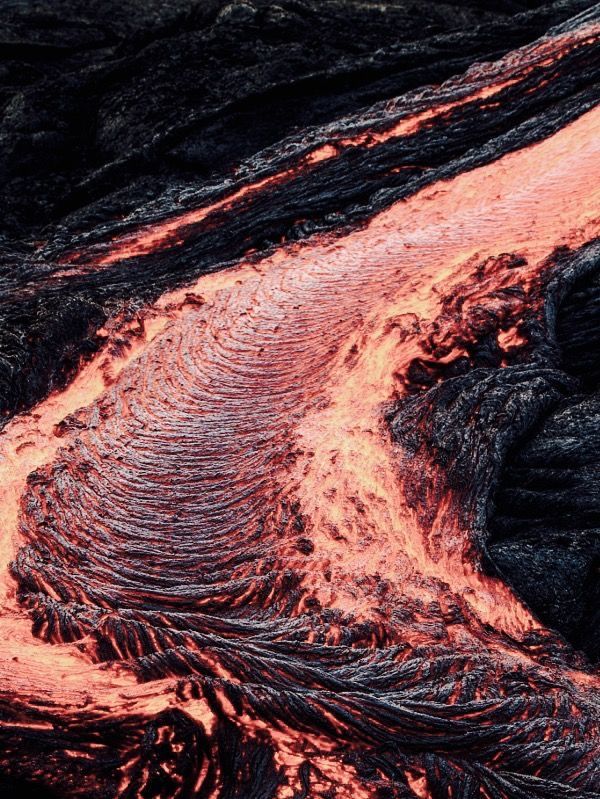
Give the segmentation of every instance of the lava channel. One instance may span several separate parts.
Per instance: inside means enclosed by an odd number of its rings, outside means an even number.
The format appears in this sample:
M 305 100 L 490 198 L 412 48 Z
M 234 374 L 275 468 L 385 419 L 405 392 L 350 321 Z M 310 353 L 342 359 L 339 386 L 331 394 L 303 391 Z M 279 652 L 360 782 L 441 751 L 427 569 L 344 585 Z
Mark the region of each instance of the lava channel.
M 539 141 L 425 186 L 340 235 L 323 233 L 197 280 L 103 333 L 108 343 L 65 387 L 5 426 L 2 445 L 2 615 L 0 619 L 0 762 L 6 773 L 52 788 L 64 797 L 340 797 L 598 797 L 598 672 L 557 633 L 545 626 L 503 578 L 486 565 L 487 522 L 493 490 L 509 450 L 580 388 L 561 363 L 546 288 L 566 270 L 588 270 L 598 257 L 600 109 L 594 107 Z M 136 256 L 162 247 L 176 220 L 134 246 Z M 118 258 L 114 251 L 97 264 L 100 269 Z

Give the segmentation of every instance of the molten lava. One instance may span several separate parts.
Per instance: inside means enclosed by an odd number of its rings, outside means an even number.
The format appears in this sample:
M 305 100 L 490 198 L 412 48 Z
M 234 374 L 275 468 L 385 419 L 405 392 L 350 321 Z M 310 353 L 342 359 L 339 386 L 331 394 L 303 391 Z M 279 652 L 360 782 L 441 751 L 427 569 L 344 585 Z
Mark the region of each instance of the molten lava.
M 381 797 L 593 797 L 600 791 L 598 675 L 558 634 L 545 626 L 501 577 L 484 568 L 489 498 L 506 453 L 548 411 L 575 391 L 572 375 L 539 359 L 556 333 L 547 319 L 547 285 L 569 265 L 598 258 L 600 191 L 600 108 L 586 107 L 556 129 L 473 166 L 466 163 L 382 207 L 359 225 L 285 244 L 177 288 L 134 313 L 123 312 L 98 332 L 104 344 L 65 387 L 9 422 L 2 433 L 0 571 L 2 575 L 0 763 L 7 773 L 50 786 L 66 797 Z M 438 90 L 385 127 L 335 138 L 214 202 L 62 259 L 51 279 L 76 280 L 129 259 L 162 256 L 248 204 L 261 202 L 275 186 L 290 185 L 356 147 L 372 157 L 393 138 L 445 130 L 449 114 L 476 111 L 533 76 L 544 88 L 570 52 L 597 42 L 598 26 L 585 22 Z

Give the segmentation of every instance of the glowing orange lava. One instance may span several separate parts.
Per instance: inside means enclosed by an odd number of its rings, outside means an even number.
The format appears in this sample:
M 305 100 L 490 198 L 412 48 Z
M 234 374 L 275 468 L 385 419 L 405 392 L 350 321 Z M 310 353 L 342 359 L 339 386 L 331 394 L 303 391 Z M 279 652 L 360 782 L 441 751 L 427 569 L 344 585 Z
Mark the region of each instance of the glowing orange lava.
M 227 604 L 241 630 L 261 602 L 272 610 L 268 622 L 296 624 L 298 651 L 314 642 L 342 655 L 341 622 L 359 629 L 351 654 L 390 648 L 399 664 L 424 645 L 434 652 L 445 644 L 464 662 L 493 651 L 497 665 L 524 674 L 532 665 L 553 679 L 557 676 L 524 641 L 540 624 L 502 581 L 482 574 L 469 527 L 449 514 L 450 496 L 440 503 L 432 529 L 425 529 L 403 493 L 403 477 L 411 467 L 401 446 L 392 442 L 383 414 L 404 391 L 402 377 L 430 334 L 451 341 L 465 320 L 459 313 L 444 331 L 444 304 L 466 285 L 475 286 L 462 311 L 494 306 L 496 289 L 520 286 L 525 300 L 556 247 L 578 248 L 600 234 L 600 109 L 594 109 L 541 142 L 427 188 L 376 215 L 368 224 L 342 238 L 322 237 L 281 249 L 258 264 L 246 262 L 165 297 L 128 327 L 106 332 L 108 344 L 63 392 L 53 394 L 29 415 L 15 418 L 2 432 L 0 472 L 1 541 L 0 693 L 55 704 L 72 719 L 84 708 L 91 718 L 152 716 L 180 706 L 210 734 L 217 707 L 250 737 L 271 742 L 287 782 L 279 787 L 280 798 L 298 796 L 297 766 L 305 751 L 315 749 L 314 792 L 338 785 L 338 797 L 368 798 L 376 793 L 358 785 L 354 766 L 340 759 L 332 741 L 354 747 L 345 716 L 322 711 L 336 736 L 286 729 L 284 720 L 271 726 L 247 708 L 237 708 L 226 687 L 243 683 L 233 654 L 178 630 L 174 639 L 163 620 L 169 614 L 208 615 L 215 597 L 198 589 L 191 609 L 178 592 L 177 571 L 181 564 L 181 583 L 214 570 L 221 552 L 239 592 Z M 140 612 L 143 599 L 158 619 L 148 634 L 158 653 L 178 647 L 192 653 L 214 682 L 209 698 L 178 684 L 176 671 L 142 684 L 124 664 L 142 653 L 136 637 L 113 643 L 119 657 L 103 658 L 101 646 L 126 610 L 126 624 Z M 25 544 L 50 541 L 50 524 L 57 550 L 45 571 L 28 560 L 33 599 L 83 607 L 82 636 L 71 642 L 44 627 L 36 639 L 7 567 Z M 208 208 L 196 210 L 113 244 L 98 266 L 161 249 L 179 229 L 293 174 L 288 171 L 245 187 Z M 597 678 L 574 670 L 559 683 L 572 706 L 600 686 Z M 440 104 L 369 138 L 370 145 L 407 132 L 455 106 Z M 448 708 L 457 708 L 458 723 L 482 715 L 503 698 L 491 691 L 483 711 L 451 699 L 437 707 L 441 726 Z M 417 798 L 430 796 L 425 775 L 416 767 L 406 770 L 406 786 Z M 190 568 L 172 541 L 200 531 L 188 544 L 199 560 Z M 518 346 L 523 339 L 510 326 L 499 334 L 502 347 Z M 513 80 L 465 96 L 459 104 L 493 95 Z M 505 270 L 500 255 L 517 254 L 524 266 Z M 129 340 L 124 354 L 112 355 L 110 345 L 118 335 Z M 161 557 L 168 558 L 174 579 L 165 590 Z M 70 545 L 86 551 L 86 564 L 70 561 Z M 316 703 L 308 665 L 302 693 Z M 334 147 L 307 156 L 313 163 L 338 152 Z M 125 787 L 136 760 L 133 756 L 120 775 Z M 253 685 L 256 707 L 270 690 Z M 265 630 L 251 645 L 273 642 Z M 288 574 L 298 579 L 290 589 L 282 582 Z M 284 668 L 274 657 L 274 681 Z M 546 44 L 537 58 L 556 53 Z M 495 257 L 501 266 L 481 271 Z M 444 357 L 462 354 L 458 343 Z M 352 708 L 352 691 L 342 698 Z

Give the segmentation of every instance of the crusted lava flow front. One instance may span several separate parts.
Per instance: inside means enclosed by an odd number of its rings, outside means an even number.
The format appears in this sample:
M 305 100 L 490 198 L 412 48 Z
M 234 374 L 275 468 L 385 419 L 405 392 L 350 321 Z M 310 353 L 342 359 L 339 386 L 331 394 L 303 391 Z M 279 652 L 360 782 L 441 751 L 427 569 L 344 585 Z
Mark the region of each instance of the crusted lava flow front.
M 481 568 L 489 496 L 509 447 L 575 385 L 558 361 L 544 365 L 536 354 L 549 347 L 544 319 L 546 285 L 567 264 L 598 259 L 600 109 L 590 108 L 539 140 L 469 170 L 466 165 L 379 211 L 358 229 L 283 246 L 261 260 L 248 259 L 163 299 L 146 317 L 132 352 L 121 346 L 107 387 L 92 380 L 74 384 L 38 407 L 35 455 L 29 456 L 22 418 L 8 424 L 4 436 L 13 459 L 5 477 L 2 555 L 9 571 L 3 599 L 0 761 L 9 772 L 55 786 L 64 796 L 173 797 L 504 797 L 599 796 L 597 676 L 558 634 L 546 629 L 504 582 Z M 165 242 L 156 236 L 134 253 L 139 256 Z M 101 270 L 118 258 L 114 254 L 93 265 Z M 20 746 L 38 757 L 17 758 Z

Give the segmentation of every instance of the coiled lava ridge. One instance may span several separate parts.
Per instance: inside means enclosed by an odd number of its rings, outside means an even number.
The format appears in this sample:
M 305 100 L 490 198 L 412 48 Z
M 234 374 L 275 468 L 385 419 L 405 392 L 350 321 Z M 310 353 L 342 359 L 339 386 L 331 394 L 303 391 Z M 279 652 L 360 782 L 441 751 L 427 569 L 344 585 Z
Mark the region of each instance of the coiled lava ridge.
M 535 451 L 538 426 L 564 402 L 593 403 L 568 354 L 573 337 L 560 313 L 597 265 L 599 110 L 585 104 L 550 132 L 479 162 L 459 159 L 442 175 L 382 204 L 361 226 L 276 248 L 176 291 L 111 333 L 104 361 L 91 360 L 64 394 L 41 403 L 28 434 L 20 418 L 6 426 L 5 439 L 14 449 L 15 475 L 5 489 L 3 556 L 11 572 L 4 596 L 0 733 L 5 773 L 52 787 L 62 796 L 223 797 L 591 797 L 599 795 L 597 676 L 584 658 L 534 616 L 501 578 L 485 572 L 494 560 L 493 527 L 510 453 L 528 437 Z M 587 41 L 597 33 L 587 16 L 566 34 Z M 108 265 L 93 252 L 86 267 L 106 279 Z M 154 240 L 142 259 L 170 258 Z M 568 274 L 575 293 L 555 287 Z M 45 407 L 59 403 L 46 422 Z

